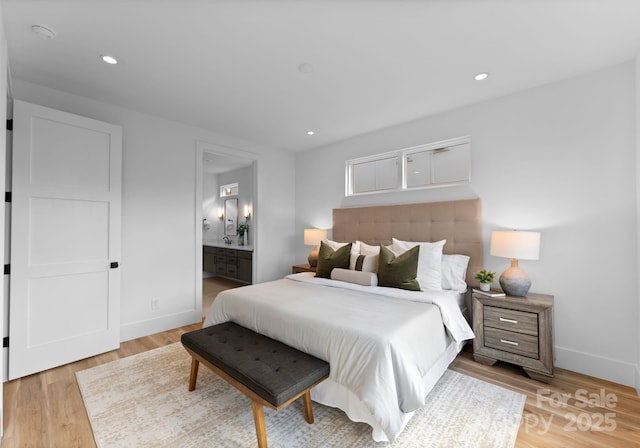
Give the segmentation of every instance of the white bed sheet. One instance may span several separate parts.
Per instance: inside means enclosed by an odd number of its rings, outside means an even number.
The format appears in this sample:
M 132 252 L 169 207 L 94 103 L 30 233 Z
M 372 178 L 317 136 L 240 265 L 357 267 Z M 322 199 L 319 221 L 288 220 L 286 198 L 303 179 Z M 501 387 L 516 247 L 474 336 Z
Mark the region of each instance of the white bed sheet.
M 372 429 L 372 438 L 377 442 L 388 442 L 389 440 L 382 427 L 369 410 L 351 391 L 329 378 L 315 387 L 311 391 L 312 401 L 343 410 L 351 421 L 367 423 Z M 465 343 L 457 343 L 450 339 L 450 343 L 445 350 L 423 378 L 423 384 L 427 394 L 431 391 L 437 382 L 460 351 Z M 401 414 L 402 431 L 415 412 Z
M 418 292 L 379 287 L 369 287 L 313 277 L 311 273 L 301 273 L 279 280 L 225 291 L 219 294 L 205 320 L 204 326 L 232 321 L 329 362 L 331 367 L 330 380 L 313 391 L 316 401 L 343 409 L 351 419 L 372 425 L 374 440 L 394 440 L 400 433 L 415 410 L 423 405 L 425 397 L 458 351 L 464 340 L 473 338 L 473 333 L 460 311 L 455 299 L 445 292 Z

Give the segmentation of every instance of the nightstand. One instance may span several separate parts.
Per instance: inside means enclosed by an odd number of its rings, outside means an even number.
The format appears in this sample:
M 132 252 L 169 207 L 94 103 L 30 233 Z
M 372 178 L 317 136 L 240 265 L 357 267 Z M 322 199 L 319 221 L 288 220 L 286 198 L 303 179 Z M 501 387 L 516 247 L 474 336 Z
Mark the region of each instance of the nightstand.
M 312 267 L 308 264 L 301 264 L 299 265 L 293 265 L 292 268 L 292 272 L 293 274 L 297 273 L 306 272 L 316 272 L 316 267 Z
M 548 383 L 553 376 L 552 309 L 554 296 L 530 293 L 525 297 L 513 297 L 509 296 L 493 298 L 476 293 L 472 293 L 473 309 L 473 327 L 476 337 L 474 341 L 474 358 L 477 362 L 487 365 L 493 365 L 498 360 L 509 362 L 523 367 L 525 371 L 531 378 Z

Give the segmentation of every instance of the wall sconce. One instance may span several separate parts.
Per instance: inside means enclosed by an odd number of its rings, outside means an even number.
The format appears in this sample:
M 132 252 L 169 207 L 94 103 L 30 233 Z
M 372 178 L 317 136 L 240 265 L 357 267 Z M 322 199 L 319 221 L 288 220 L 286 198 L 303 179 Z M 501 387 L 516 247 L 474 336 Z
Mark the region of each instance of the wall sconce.
M 323 239 L 327 239 L 327 230 L 315 229 L 304 229 L 304 244 L 314 246 L 308 257 L 309 266 L 313 267 L 317 266 L 318 256 L 318 247 Z
M 222 207 L 218 207 L 218 212 L 217 216 L 219 220 L 223 220 L 224 218 L 224 212 Z
M 247 220 L 249 220 L 251 217 L 250 209 L 248 204 L 245 204 L 244 207 L 244 218 Z
M 526 273 L 519 268 L 518 263 L 518 259 L 533 260 L 538 260 L 540 247 L 540 232 L 518 231 L 492 231 L 490 251 L 491 255 L 511 259 L 511 267 L 504 271 L 501 275 L 499 279 L 500 284 L 505 293 L 511 296 L 525 297 L 532 283 Z

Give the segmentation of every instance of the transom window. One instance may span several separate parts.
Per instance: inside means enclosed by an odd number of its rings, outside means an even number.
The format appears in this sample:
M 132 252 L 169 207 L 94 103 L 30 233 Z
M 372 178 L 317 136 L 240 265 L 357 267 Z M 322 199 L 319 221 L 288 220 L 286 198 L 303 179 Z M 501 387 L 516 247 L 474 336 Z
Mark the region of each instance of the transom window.
M 237 196 L 239 192 L 239 188 L 238 183 L 231 183 L 233 184 L 228 184 L 220 186 L 220 197 Z
M 346 196 L 395 191 L 450 186 L 470 182 L 470 137 L 461 137 L 380 154 L 346 161 Z

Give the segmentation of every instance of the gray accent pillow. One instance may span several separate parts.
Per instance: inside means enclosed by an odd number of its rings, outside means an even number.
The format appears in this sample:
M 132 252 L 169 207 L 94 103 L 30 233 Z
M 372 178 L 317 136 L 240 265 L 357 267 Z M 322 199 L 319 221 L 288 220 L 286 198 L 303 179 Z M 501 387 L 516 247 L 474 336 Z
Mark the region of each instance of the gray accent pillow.
M 378 268 L 378 285 L 409 290 L 418 291 L 421 289 L 417 279 L 417 274 L 420 246 L 415 246 L 398 256 L 381 244 Z
M 350 257 L 352 244 L 349 243 L 335 250 L 323 241 L 321 243 L 316 270 L 316 277 L 331 278 L 331 271 L 335 268 L 342 268 L 349 269 Z

